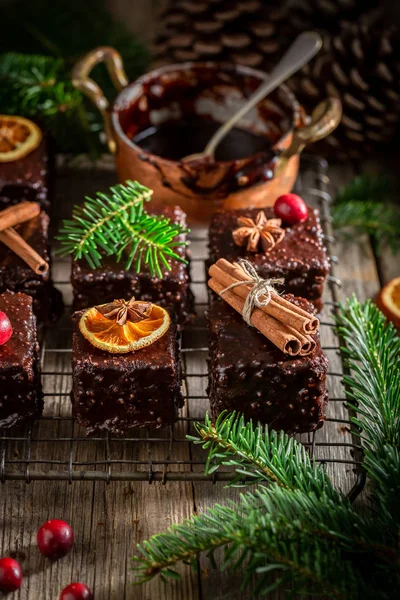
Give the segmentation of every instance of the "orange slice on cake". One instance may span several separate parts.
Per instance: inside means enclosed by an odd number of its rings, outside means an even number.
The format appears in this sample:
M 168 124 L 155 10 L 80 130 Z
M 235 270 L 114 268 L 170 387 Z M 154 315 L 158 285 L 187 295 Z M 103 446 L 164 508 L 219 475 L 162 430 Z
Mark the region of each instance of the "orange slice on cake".
M 39 127 L 34 123 L 28 119 L 17 116 L 0 115 L 0 163 L 11 162 L 22 158 L 38 147 L 42 139 L 42 133 Z
M 138 302 L 131 298 L 131 301 L 117 300 L 112 303 L 90 308 L 83 313 L 79 322 L 79 328 L 83 336 L 94 346 L 102 350 L 112 353 L 123 353 L 134 352 L 152 344 L 164 335 L 170 326 L 170 318 L 168 312 L 163 308 L 149 302 Z
M 386 317 L 386 318 L 394 324 L 396 328 L 400 330 L 400 277 L 396 277 L 386 284 L 379 293 L 376 299 L 376 304 Z

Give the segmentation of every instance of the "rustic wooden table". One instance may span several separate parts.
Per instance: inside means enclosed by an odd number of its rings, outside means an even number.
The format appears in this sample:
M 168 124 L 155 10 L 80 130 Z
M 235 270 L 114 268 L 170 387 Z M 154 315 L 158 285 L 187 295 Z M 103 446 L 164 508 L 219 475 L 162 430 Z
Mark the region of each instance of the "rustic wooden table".
M 61 589 L 71 581 L 84 581 L 94 590 L 96 600 L 163 599 L 224 599 L 237 600 L 252 597 L 249 592 L 239 592 L 240 576 L 212 571 L 206 560 L 201 560 L 199 573 L 195 574 L 186 567 L 179 567 L 183 580 L 165 585 L 158 578 L 140 587 L 132 587 L 131 559 L 137 543 L 181 520 L 195 511 L 202 511 L 215 503 L 239 497 L 236 489 L 225 490 L 222 483 L 173 481 L 162 483 L 112 481 L 109 485 L 101 481 L 76 481 L 71 484 L 67 481 L 6 481 L 0 488 L 0 556 L 14 555 L 21 562 L 25 578 L 21 590 L 10 597 L 21 600 L 57 600 Z M 349 243 L 336 243 L 335 253 L 340 259 L 335 271 L 342 281 L 340 295 L 342 299 L 354 292 L 362 299 L 374 296 L 384 282 L 399 274 L 398 259 L 384 250 L 379 258 L 374 255 L 370 242 L 366 237 L 360 237 Z M 60 170 L 57 182 L 55 212 L 63 214 L 71 202 L 81 202 L 84 195 L 106 188 L 113 182 L 115 177 L 108 160 L 94 169 L 66 167 Z M 61 518 L 70 522 L 76 534 L 74 550 L 65 559 L 52 564 L 39 554 L 35 541 L 36 533 L 41 524 L 49 518 Z M 47 398 L 47 413 L 69 410 L 66 394 L 68 364 L 60 364 L 61 358 L 56 354 L 53 360 L 58 369 L 65 370 L 66 378 L 50 382 L 58 395 Z M 350 165 L 329 168 L 330 188 L 332 193 L 355 173 Z M 351 465 L 342 464 L 340 468 L 328 467 L 337 484 L 348 490 L 354 479 Z M 346 434 L 342 424 L 333 422 L 324 434 L 340 443 Z M 329 417 L 345 418 L 345 410 L 342 403 L 336 402 L 329 407 Z M 66 450 L 48 442 L 47 451 L 54 461 Z M 205 410 L 204 398 L 191 406 L 191 416 L 201 416 Z M 204 371 L 204 363 L 199 362 L 194 354 L 188 358 L 191 370 Z M 82 450 L 83 460 L 98 459 L 97 450 L 88 445 L 88 450 Z M 56 279 L 67 279 L 67 271 L 56 273 Z M 335 368 L 336 353 L 331 353 L 331 370 Z M 181 457 L 185 461 L 186 446 L 182 446 Z M 67 435 L 60 425 L 59 436 Z M 62 337 L 62 325 L 55 331 Z M 16 445 L 13 451 L 17 457 L 20 451 Z M 195 270 L 202 268 L 199 262 Z M 188 468 L 182 465 L 182 473 Z

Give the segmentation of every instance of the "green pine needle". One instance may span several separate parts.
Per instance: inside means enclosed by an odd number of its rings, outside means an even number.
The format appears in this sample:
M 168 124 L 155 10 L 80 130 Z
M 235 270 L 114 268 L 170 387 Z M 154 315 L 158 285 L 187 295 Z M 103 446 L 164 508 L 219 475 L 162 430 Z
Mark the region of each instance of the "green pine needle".
M 214 567 L 241 572 L 243 588 L 252 584 L 254 594 L 268 594 L 276 590 L 284 590 L 285 597 L 290 598 L 298 594 L 320 594 L 341 600 L 374 599 L 388 600 L 400 594 L 400 559 L 398 549 L 398 537 L 400 529 L 400 340 L 393 327 L 370 301 L 361 304 L 353 297 L 339 310 L 338 327 L 347 347 L 343 349 L 352 374 L 345 377 L 349 400 L 359 412 L 354 422 L 360 427 L 364 453 L 364 465 L 372 486 L 372 505 L 369 510 L 358 511 L 340 491 L 336 490 L 323 468 L 311 459 L 302 445 L 282 432 L 278 433 L 258 424 L 246 423 L 242 415 L 223 414 L 213 424 L 207 415 L 205 423 L 195 425 L 198 436 L 189 438 L 209 451 L 205 472 L 212 473 L 222 465 L 233 467 L 236 472 L 235 485 L 259 484 L 242 495 L 239 502 L 228 502 L 226 506 L 217 505 L 139 544 L 134 569 L 136 583 L 143 583 L 158 574 L 165 580 L 180 578 L 174 566 L 181 561 L 196 568 L 199 553 L 206 553 Z M 223 551 L 222 559 L 215 561 L 214 552 Z
M 0 114 L 15 114 L 36 120 L 50 132 L 57 145 L 57 150 L 66 152 L 79 149 L 89 151 L 93 157 L 98 154 L 98 133 L 101 126 L 98 116 L 83 106 L 83 95 L 73 87 L 70 76 L 62 59 L 38 55 L 28 55 L 13 53 L 0 54 Z
M 82 101 L 81 93 L 74 89 L 70 77 L 63 73 L 63 63 L 61 59 L 38 55 L 25 55 L 14 53 L 0 54 L 0 84 L 4 86 L 2 94 L 6 95 L 3 104 L 9 95 L 9 106 L 4 106 L 3 110 L 8 113 L 13 110 L 13 101 L 18 102 L 20 114 L 32 117 L 38 116 L 42 118 L 55 115 L 61 111 L 64 115 L 68 116 L 69 111 L 73 111 Z
M 373 484 L 373 499 L 380 513 L 385 513 L 397 522 L 397 528 L 400 528 L 400 339 L 394 326 L 386 320 L 374 303 L 370 300 L 361 305 L 354 296 L 341 309 L 338 321 L 338 328 L 346 344 L 343 350 L 351 370 L 351 376 L 345 376 L 344 380 L 348 387 L 349 404 L 353 406 L 359 415 L 354 421 L 361 431 L 360 435 L 365 455 L 364 466 Z
M 258 424 L 246 423 L 243 417 L 223 412 L 213 424 L 207 415 L 204 424 L 195 424 L 199 437 L 189 437 L 194 443 L 202 445 L 208 452 L 205 472 L 210 475 L 222 465 L 235 467 L 237 476 L 229 485 L 258 483 L 267 481 L 288 489 L 300 489 L 304 492 L 323 492 L 331 493 L 334 491 L 324 470 L 310 459 L 309 455 L 304 446 L 282 432 L 276 432 Z M 337 491 L 333 498 L 338 499 Z
M 394 252 L 400 249 L 400 206 L 395 203 L 395 186 L 393 181 L 387 177 L 380 175 L 364 175 L 356 177 L 346 186 L 339 191 L 332 209 L 334 227 L 344 232 L 349 231 L 370 235 L 378 251 L 382 243 L 388 244 Z
M 62 59 L 39 55 L 27 55 L 9 52 L 1 55 L 0 66 L 0 78 L 5 79 L 22 87 L 27 86 L 37 86 L 40 88 L 50 87 L 54 84 L 62 69 L 63 63 Z
M 109 194 L 98 193 L 94 199 L 87 197 L 85 204 L 74 206 L 72 219 L 64 221 L 57 237 L 61 242 L 59 254 L 63 256 L 71 254 L 75 260 L 85 259 L 92 269 L 101 267 L 103 256 L 115 256 L 118 262 L 126 257 L 125 268 L 130 269 L 133 264 L 136 271 L 140 272 L 142 265 L 146 265 L 152 276 L 162 277 L 162 269 L 171 270 L 170 260 L 174 259 L 183 262 L 187 261 L 173 250 L 177 244 L 176 237 L 189 231 L 179 224 L 171 223 L 170 219 L 160 216 L 148 214 L 143 205 L 151 199 L 152 191 L 137 182 L 128 181 L 124 184 L 119 184 L 111 188 Z M 179 242 L 179 246 L 185 246 L 186 242 Z

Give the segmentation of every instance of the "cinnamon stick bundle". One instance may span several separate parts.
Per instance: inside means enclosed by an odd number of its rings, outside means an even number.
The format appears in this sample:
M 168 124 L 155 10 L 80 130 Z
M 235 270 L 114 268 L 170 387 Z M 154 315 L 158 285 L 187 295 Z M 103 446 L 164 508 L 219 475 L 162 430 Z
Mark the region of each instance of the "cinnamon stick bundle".
M 34 202 L 24 202 L 7 208 L 0 212 L 0 242 L 4 243 L 10 249 L 30 266 L 35 273 L 43 275 L 47 273 L 49 269 L 48 263 L 15 231 L 14 226 L 32 219 L 39 215 L 41 211 L 40 206 Z
M 316 333 L 319 328 L 319 319 L 295 305 L 277 294 L 273 294 L 268 305 L 261 309 L 267 313 L 285 322 L 288 325 L 308 335 Z M 219 259 L 216 263 L 210 267 L 209 274 L 214 277 L 213 273 L 217 273 L 217 278 L 223 277 L 226 283 L 227 287 L 233 283 L 248 280 L 248 277 L 239 264 L 232 264 L 224 259 Z M 242 286 L 234 288 L 235 292 L 242 297 L 246 298 L 250 290 L 250 286 Z
M 285 353 L 294 356 L 299 355 L 301 351 L 302 345 L 299 337 L 294 335 L 290 330 L 271 316 L 256 308 L 251 317 L 251 323 L 266 337 L 276 346 Z M 242 315 L 245 301 L 231 290 L 223 294 L 223 299 L 233 308 Z M 209 287 L 220 296 L 226 286 L 218 282 L 215 278 L 211 278 L 208 283 Z
M 266 306 L 254 308 L 250 320 L 251 324 L 257 328 L 268 339 L 283 352 L 292 356 L 309 354 L 315 349 L 315 340 L 309 335 L 318 331 L 319 323 L 318 319 L 278 295 L 273 293 L 269 302 Z M 253 285 L 237 285 L 229 290 L 226 289 L 234 284 L 249 281 L 249 278 L 239 265 L 229 263 L 224 259 L 219 259 L 216 264 L 211 266 L 209 270 L 210 277 L 209 287 L 219 295 L 238 312 L 243 315 L 245 301 Z M 266 297 L 262 295 L 261 300 Z

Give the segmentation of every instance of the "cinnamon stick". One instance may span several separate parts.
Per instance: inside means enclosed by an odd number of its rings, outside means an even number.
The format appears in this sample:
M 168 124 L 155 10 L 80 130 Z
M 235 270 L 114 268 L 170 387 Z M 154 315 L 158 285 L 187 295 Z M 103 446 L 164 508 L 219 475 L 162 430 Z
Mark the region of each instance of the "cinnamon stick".
M 292 356 L 296 356 L 301 353 L 303 344 L 300 338 L 304 337 L 269 315 L 257 308 L 253 312 L 251 318 L 251 323 L 268 339 L 283 352 Z M 241 314 L 243 314 L 244 300 L 231 290 L 223 294 L 223 299 L 233 308 Z M 210 288 L 219 295 L 226 289 L 226 286 L 214 278 L 211 278 L 208 283 Z
M 315 348 L 316 344 L 314 339 L 308 335 L 304 335 L 295 329 L 291 327 L 287 326 L 287 328 L 292 334 L 298 338 L 301 344 L 301 348 L 299 353 L 302 357 L 309 354 L 312 353 Z
M 286 299 L 278 294 L 274 294 L 272 298 L 273 302 L 273 307 L 277 305 L 283 307 L 290 310 L 296 314 L 296 317 L 300 324 L 300 319 L 304 319 L 304 327 L 303 331 L 308 335 L 314 334 L 318 332 L 320 323 L 318 318 L 314 315 L 312 315 L 300 307 L 290 302 Z
M 41 275 L 45 275 L 49 269 L 49 265 L 11 226 L 3 231 L 0 231 L 0 242 L 2 242 L 30 266 L 35 273 Z
M 32 219 L 39 215 L 41 211 L 41 209 L 38 203 L 25 201 L 14 206 L 8 207 L 0 212 L 0 231 L 1 231 Z
M 319 328 L 319 319 L 277 294 L 273 294 L 270 301 L 267 306 L 260 309 L 297 330 L 307 335 L 315 334 Z M 249 279 L 239 264 L 232 264 L 224 259 L 219 259 L 216 264 L 211 266 L 209 272 L 212 277 L 218 268 L 217 280 L 222 280 L 222 276 L 227 286 L 240 281 L 245 281 Z M 251 286 L 235 286 L 234 291 L 243 298 L 246 298 L 251 288 Z M 229 283 L 225 275 L 229 276 Z

